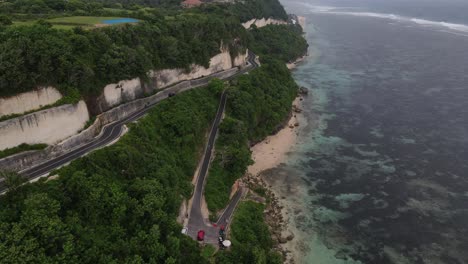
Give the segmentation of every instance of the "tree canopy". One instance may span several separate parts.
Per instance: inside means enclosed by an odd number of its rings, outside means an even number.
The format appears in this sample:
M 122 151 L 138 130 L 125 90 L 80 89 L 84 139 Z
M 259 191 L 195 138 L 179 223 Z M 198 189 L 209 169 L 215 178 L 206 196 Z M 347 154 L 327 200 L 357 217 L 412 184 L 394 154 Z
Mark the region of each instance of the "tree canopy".
M 181 227 L 175 220 L 183 197 L 188 198 L 192 190 L 190 181 L 198 161 L 198 154 L 203 146 L 203 139 L 215 114 L 219 99 L 211 87 L 183 93 L 160 103 L 145 117 L 130 126 L 130 132 L 113 145 L 96 151 L 74 161 L 56 172 L 60 177 L 47 181 L 43 180 L 14 189 L 0 197 L 0 258 L 2 263 L 206 263 L 196 242 L 180 233 Z
M 294 25 L 270 25 L 260 28 L 254 27 L 251 31 L 254 41 L 251 41 L 249 48 L 261 57 L 268 56 L 272 56 L 284 62 L 291 62 L 306 54 L 308 46 L 307 41 L 302 36 L 302 28 L 298 24 Z
M 192 14 L 178 16 L 175 20 L 157 19 L 153 21 L 145 21 L 137 24 L 108 27 L 92 30 L 84 30 L 77 28 L 73 31 L 55 29 L 46 24 L 37 24 L 30 26 L 8 27 L 0 33 L 0 96 L 12 95 L 33 89 L 38 86 L 52 85 L 60 88 L 75 87 L 84 95 L 99 94 L 106 84 L 137 77 L 145 78 L 148 71 L 153 69 L 176 68 L 186 68 L 193 63 L 208 66 L 210 58 L 220 52 L 221 43 L 231 48 L 234 54 L 237 50 L 239 40 L 245 39 L 247 34 L 240 24 L 215 15 Z

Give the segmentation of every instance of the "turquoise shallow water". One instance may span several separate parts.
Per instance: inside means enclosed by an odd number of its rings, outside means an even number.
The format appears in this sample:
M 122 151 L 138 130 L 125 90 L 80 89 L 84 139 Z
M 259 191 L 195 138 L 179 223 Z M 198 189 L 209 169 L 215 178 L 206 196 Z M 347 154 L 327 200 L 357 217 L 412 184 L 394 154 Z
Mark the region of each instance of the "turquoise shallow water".
M 139 21 L 139 20 L 131 18 L 118 18 L 120 19 L 116 19 L 104 20 L 103 23 L 106 24 L 113 24 L 130 23 L 135 23 Z
M 299 84 L 310 89 L 310 95 L 305 99 L 304 114 L 308 124 L 301 127 L 298 140 L 284 165 L 269 173 L 270 182 L 287 201 L 291 225 L 298 235 L 295 251 L 301 253 L 300 263 L 468 263 L 468 227 L 468 117 L 468 37 L 440 28 L 376 17 L 309 12 L 303 6 L 293 6 L 288 7 L 307 17 L 307 39 L 311 46 L 310 57 L 294 71 L 294 76 Z

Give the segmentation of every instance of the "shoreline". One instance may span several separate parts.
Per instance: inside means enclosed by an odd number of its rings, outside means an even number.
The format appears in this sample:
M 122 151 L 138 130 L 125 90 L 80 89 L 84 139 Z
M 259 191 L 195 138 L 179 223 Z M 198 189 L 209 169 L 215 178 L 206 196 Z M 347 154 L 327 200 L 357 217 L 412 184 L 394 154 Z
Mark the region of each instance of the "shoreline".
M 292 70 L 297 67 L 297 65 L 305 59 L 308 55 L 302 55 L 304 56 L 300 57 L 294 61 L 286 64 L 287 68 L 290 70 Z
M 302 105 L 302 97 L 300 94 L 293 102 L 292 113 L 289 119 L 283 128 L 282 128 L 275 134 L 267 137 L 250 148 L 252 152 L 252 159 L 255 163 L 247 168 L 247 172 L 257 177 L 262 171 L 276 167 L 284 161 L 286 155 L 292 146 L 296 143 L 296 139 L 298 135 L 301 122 L 301 114 L 294 111 L 295 106 L 300 109 Z
M 291 149 L 298 143 L 297 139 L 300 132 L 300 128 L 307 123 L 302 114 L 300 113 L 303 105 L 304 94 L 299 93 L 292 104 L 290 117 L 283 127 L 276 134 L 268 136 L 267 138 L 251 147 L 253 164 L 248 167 L 247 175 L 244 179 L 252 184 L 265 188 L 270 201 L 265 212 L 265 218 L 270 230 L 273 239 L 276 243 L 275 248 L 284 256 L 284 263 L 292 264 L 297 262 L 299 259 L 298 251 L 296 250 L 299 234 L 295 227 L 290 225 L 286 199 L 279 193 L 275 189 L 266 178 L 269 177 L 267 172 L 280 166 L 286 159 Z

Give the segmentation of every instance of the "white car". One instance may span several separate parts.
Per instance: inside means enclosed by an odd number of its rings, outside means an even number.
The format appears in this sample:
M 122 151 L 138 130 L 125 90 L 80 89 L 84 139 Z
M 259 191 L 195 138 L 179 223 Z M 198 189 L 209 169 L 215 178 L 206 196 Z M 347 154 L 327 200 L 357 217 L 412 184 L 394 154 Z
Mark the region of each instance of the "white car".
M 184 227 L 181 232 L 182 234 L 187 235 L 188 233 L 188 228 L 186 227 Z

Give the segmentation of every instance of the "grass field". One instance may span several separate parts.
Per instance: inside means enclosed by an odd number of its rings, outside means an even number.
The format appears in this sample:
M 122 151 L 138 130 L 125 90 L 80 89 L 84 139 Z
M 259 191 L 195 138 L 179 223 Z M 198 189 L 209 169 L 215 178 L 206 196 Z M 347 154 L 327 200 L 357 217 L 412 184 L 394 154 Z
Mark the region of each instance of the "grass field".
M 49 19 L 47 21 L 53 24 L 68 24 L 87 25 L 91 25 L 100 24 L 105 20 L 119 19 L 122 17 L 103 17 L 83 16 L 74 16 L 70 17 L 65 17 Z
M 71 25 L 53 24 L 52 27 L 58 29 L 65 29 L 70 30 L 77 26 L 82 26 L 85 28 L 90 28 L 94 25 L 87 25 L 89 26 L 83 25 Z M 15 21 L 13 22 L 13 26 L 25 26 L 32 25 L 37 22 L 35 21 L 37 20 L 31 20 L 29 21 Z

